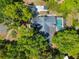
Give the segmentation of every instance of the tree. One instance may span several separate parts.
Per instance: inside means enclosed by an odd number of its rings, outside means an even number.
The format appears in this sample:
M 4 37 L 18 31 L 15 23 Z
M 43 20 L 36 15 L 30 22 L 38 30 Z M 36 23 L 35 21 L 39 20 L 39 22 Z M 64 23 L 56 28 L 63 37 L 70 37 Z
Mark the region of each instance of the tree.
M 12 4 L 6 5 L 5 9 L 4 7 L 2 11 L 3 19 L 5 24 L 9 26 L 7 27 L 11 27 L 12 29 L 12 27 L 16 28 L 20 26 L 20 22 L 22 21 L 27 22 L 32 16 L 32 14 L 29 8 L 21 3 L 19 2 L 14 2 L 14 4 Z
M 4 22 L 3 17 L 2 11 L 5 6 L 13 2 L 11 1 L 13 0 L 0 0 L 0 23 Z
M 1 43 L 0 47 L 2 46 L 2 48 L 0 48 L 0 51 L 1 53 L 0 54 L 1 56 L 0 57 L 3 59 L 10 59 L 8 58 L 13 59 L 15 59 L 13 58 L 18 59 L 41 59 L 39 58 L 44 59 L 48 59 L 49 58 L 50 59 L 51 58 L 51 54 L 52 53 L 48 52 L 47 51 L 49 47 L 47 42 L 44 37 L 38 34 L 34 34 L 33 29 L 29 28 L 24 27 L 26 26 L 22 26 L 18 28 L 20 29 L 16 30 L 18 31 L 18 36 L 17 34 L 16 40 L 11 40 L 13 41 L 7 40 L 0 40 L 0 45 Z M 3 57 L 5 58 L 2 58 Z
M 32 17 L 30 16 L 32 16 L 28 7 L 23 5 L 24 4 L 20 3 L 16 2 L 16 3 L 8 5 L 4 8 L 3 13 L 6 17 L 10 17 L 11 19 L 16 20 L 17 19 L 26 21 Z M 14 8 L 13 9 L 13 7 L 14 7 Z
M 47 5 L 49 9 L 49 10 L 53 11 L 57 11 L 55 12 L 62 14 L 62 16 L 64 16 L 66 18 L 68 14 L 72 12 L 74 9 L 74 11 L 77 10 L 78 12 L 79 8 L 78 5 L 79 7 L 79 1 L 77 0 L 64 0 L 64 2 L 60 4 L 57 3 L 56 0 L 49 0 L 47 1 Z
M 0 0 L 0 8 L 1 6 L 0 11 L 1 9 L 2 8 L 6 6 L 6 5 L 12 3 L 13 0 Z
M 9 4 L 12 4 L 16 2 L 22 2 L 22 0 L 0 0 L 0 13 L 4 7 Z
M 27 58 L 31 59 L 29 58 L 33 59 L 31 58 L 37 59 L 41 58 L 44 59 L 42 58 L 46 59 L 47 58 L 48 59 L 49 57 L 47 56 L 51 55 L 51 53 L 46 51 L 47 49 L 48 51 L 48 47 L 49 47 L 47 42 L 44 37 L 38 34 L 33 33 L 36 32 L 31 28 L 27 28 L 23 26 L 19 28 L 18 31 L 19 33 L 17 38 L 18 38 L 17 44 L 18 42 L 18 44 L 22 44 L 22 48 L 24 44 L 25 45 L 26 45 L 25 49 L 26 47 L 26 51 L 28 51 L 27 55 L 30 56 Z M 47 53 L 49 54 L 46 54 Z
M 57 44 L 59 51 L 63 53 L 68 53 L 69 55 L 76 56 L 77 54 L 78 53 L 79 53 L 78 51 L 79 47 L 79 38 L 78 40 L 79 36 L 79 35 L 78 35 L 76 30 L 65 30 L 61 32 L 56 33 L 58 34 L 54 36 L 52 40 L 52 44 L 53 43 Z

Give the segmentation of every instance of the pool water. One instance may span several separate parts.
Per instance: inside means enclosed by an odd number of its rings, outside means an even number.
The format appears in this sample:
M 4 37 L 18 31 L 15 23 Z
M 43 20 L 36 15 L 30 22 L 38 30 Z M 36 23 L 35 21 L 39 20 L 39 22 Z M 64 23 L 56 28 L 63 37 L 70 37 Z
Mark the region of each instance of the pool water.
M 57 29 L 60 30 L 62 29 L 62 18 L 60 17 L 58 17 L 56 23 Z

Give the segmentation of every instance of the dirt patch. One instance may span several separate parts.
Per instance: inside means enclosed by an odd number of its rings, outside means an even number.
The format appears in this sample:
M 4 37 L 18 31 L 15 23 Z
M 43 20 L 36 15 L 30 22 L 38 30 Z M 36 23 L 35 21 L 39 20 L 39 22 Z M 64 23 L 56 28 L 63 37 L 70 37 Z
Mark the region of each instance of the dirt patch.
M 54 42 L 52 45 L 52 48 L 58 48 L 58 47 Z
M 33 3 L 35 4 L 33 5 L 46 5 L 46 3 L 42 0 L 22 0 L 24 1 L 26 5 Z
M 67 21 L 66 19 L 66 24 L 69 28 L 70 27 L 73 25 L 73 15 L 69 14 L 68 15 L 67 19 L 66 17 Z
M 60 4 L 64 2 L 64 0 L 56 0 L 57 3 Z
M 10 29 L 12 30 L 9 30 L 5 38 L 7 40 L 11 40 L 9 41 L 16 40 L 17 32 L 15 29 Z

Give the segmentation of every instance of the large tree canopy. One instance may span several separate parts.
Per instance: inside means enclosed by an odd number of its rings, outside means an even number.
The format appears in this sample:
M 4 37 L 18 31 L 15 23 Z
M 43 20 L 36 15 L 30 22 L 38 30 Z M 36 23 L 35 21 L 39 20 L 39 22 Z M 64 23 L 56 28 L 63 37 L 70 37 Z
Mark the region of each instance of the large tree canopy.
M 3 21 L 2 9 L 8 4 L 12 3 L 12 0 L 0 0 L 0 23 L 4 22 Z
M 68 53 L 69 55 L 76 56 L 79 52 L 78 53 L 79 47 L 79 34 L 78 36 L 77 31 L 73 30 L 65 30 L 61 32 L 56 33 L 58 34 L 54 36 L 52 40 L 52 44 L 53 43 L 57 44 L 58 48 L 60 51 L 60 52 L 64 53 Z
M 58 4 L 56 0 L 47 0 L 47 5 L 49 9 L 49 10 L 54 11 L 55 11 L 62 14 L 62 16 L 66 17 L 67 15 L 68 14 L 72 12 L 73 11 L 78 11 L 79 13 L 79 6 L 78 8 L 79 4 L 79 0 L 64 0 L 64 2 L 63 2 L 59 4 Z
M 48 51 L 48 44 L 44 37 L 43 37 L 40 35 L 38 34 L 34 34 L 33 36 L 34 31 L 33 33 L 32 29 L 25 28 L 24 26 L 23 26 L 19 28 L 18 31 L 19 32 L 17 38 L 16 36 L 16 40 L 14 41 L 4 40 L 0 40 L 0 58 L 3 59 L 49 59 L 47 58 L 51 59 L 48 57 L 51 57 L 51 53 L 46 51 Z
M 30 11 L 28 7 L 23 5 L 22 3 L 15 2 L 14 4 L 10 4 L 6 6 L 3 10 L 3 15 L 4 13 L 5 17 L 8 17 L 14 20 L 16 20 L 17 19 L 26 21 L 30 19 L 32 15 L 30 12 Z
M 79 1 L 78 0 L 64 0 L 64 2 L 60 4 L 57 3 L 57 1 L 54 0 L 49 0 L 47 1 L 47 4 L 50 10 L 52 10 L 57 7 L 59 8 L 58 11 L 61 11 L 61 12 L 67 12 L 65 10 L 73 10 L 73 9 L 78 9 L 79 8 L 78 6 L 79 6 Z M 51 6 L 51 5 L 53 5 Z M 54 6 L 54 7 L 53 7 Z M 59 7 L 58 6 L 59 6 Z M 52 8 L 53 8 L 53 9 Z M 55 10 L 56 10 L 56 9 Z
M 2 9 L 1 13 L 1 17 L 0 18 L 2 21 L 1 22 L 5 21 L 3 22 L 7 25 L 9 25 L 7 26 L 11 28 L 14 27 L 14 28 L 20 26 L 20 24 L 22 24 L 26 25 L 26 23 L 31 17 L 32 19 L 32 14 L 29 8 L 27 7 L 29 6 L 25 6 L 23 3 L 17 2 L 12 3 L 14 4 L 8 4 Z

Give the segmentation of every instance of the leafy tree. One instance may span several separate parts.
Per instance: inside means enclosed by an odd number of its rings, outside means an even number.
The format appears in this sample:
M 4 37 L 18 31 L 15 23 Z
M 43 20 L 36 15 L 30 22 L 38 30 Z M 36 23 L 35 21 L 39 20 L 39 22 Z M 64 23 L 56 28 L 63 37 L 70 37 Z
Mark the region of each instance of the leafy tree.
M 3 22 L 7 25 L 9 26 L 7 27 L 13 28 L 11 27 L 18 28 L 16 27 L 20 26 L 20 22 L 22 21 L 26 22 L 32 17 L 32 13 L 30 11 L 28 7 L 19 2 L 16 2 L 13 4 L 6 5 L 6 7 L 4 7 L 2 11 L 2 16 L 4 17 L 0 18 L 5 21 Z
M 14 20 L 16 20 L 17 19 L 26 21 L 31 18 L 32 15 L 31 14 L 28 8 L 29 7 L 24 6 L 23 4 L 19 3 L 16 2 L 16 3 L 8 5 L 4 8 L 3 13 L 5 16 L 9 17 Z
M 23 44 L 22 46 L 22 48 L 24 44 L 25 46 L 26 44 L 26 49 L 28 49 L 28 53 L 29 59 L 31 58 L 32 59 L 32 58 L 36 59 L 43 58 L 41 59 L 45 58 L 44 59 L 48 58 L 49 54 L 50 56 L 51 54 L 49 51 L 47 55 L 46 53 L 46 50 L 48 50 L 48 44 L 44 37 L 42 37 L 42 36 L 38 34 L 34 34 L 34 32 L 32 28 L 26 28 L 23 26 L 19 28 L 18 31 L 19 33 L 17 39 L 18 37 L 18 42 L 17 40 L 18 44 Z M 23 38 L 23 39 L 22 40 L 22 38 Z
M 11 1 L 13 0 L 0 0 L 0 22 L 1 24 L 4 20 L 3 19 L 2 9 L 8 4 L 13 3 Z
M 77 10 L 78 12 L 79 8 L 78 5 L 79 7 L 79 1 L 77 0 L 64 0 L 64 2 L 60 4 L 57 3 L 56 0 L 49 0 L 47 1 L 47 5 L 49 9 L 49 10 L 54 11 L 55 11 L 62 14 L 62 16 L 67 17 L 68 14 L 71 13 L 74 9 L 74 11 Z
M 53 43 L 57 44 L 59 51 L 63 53 L 68 53 L 69 55 L 76 56 L 77 54 L 78 53 L 79 53 L 78 51 L 79 47 L 79 39 L 78 41 L 79 35 L 78 36 L 77 31 L 73 30 L 65 30 L 61 32 L 56 33 L 58 34 L 54 36 L 52 40 L 52 44 Z
M 32 34 L 34 33 L 32 29 L 31 28 L 27 28 L 24 26 L 20 26 L 22 27 L 19 27 L 17 31 L 18 31 L 18 36 L 17 34 L 16 40 L 11 41 L 7 40 L 0 40 L 0 42 L 1 46 L 0 47 L 2 46 L 2 48 L 0 48 L 0 52 L 2 52 L 0 54 L 1 56 L 0 57 L 3 59 L 10 59 L 8 58 L 13 59 L 15 59 L 13 58 L 18 59 L 41 59 L 39 58 L 44 59 L 48 59 L 49 58 L 50 59 L 51 58 L 51 54 L 52 53 L 48 52 L 47 51 L 49 47 L 47 42 L 44 37 L 38 34 Z
M 0 11 L 1 9 L 2 8 L 6 6 L 6 5 L 12 3 L 13 0 L 0 0 L 0 8 L 1 6 Z

